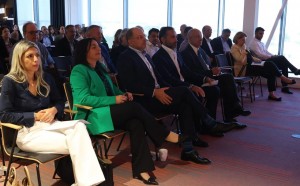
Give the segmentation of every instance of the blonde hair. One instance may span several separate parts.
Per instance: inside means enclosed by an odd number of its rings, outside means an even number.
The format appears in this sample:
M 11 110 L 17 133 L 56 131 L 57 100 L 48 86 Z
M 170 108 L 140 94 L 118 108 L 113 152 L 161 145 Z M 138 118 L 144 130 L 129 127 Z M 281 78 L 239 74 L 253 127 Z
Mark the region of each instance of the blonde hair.
M 240 32 L 237 32 L 233 39 L 233 41 L 236 45 L 237 43 L 237 42 L 240 38 L 247 37 L 247 36 L 244 32 L 238 31 Z
M 22 60 L 22 58 L 27 50 L 31 48 L 33 48 L 37 49 L 40 55 L 40 51 L 36 44 L 30 41 L 24 40 L 22 40 L 16 44 L 14 50 L 13 49 L 12 61 L 12 65 L 10 71 L 6 76 L 12 79 L 18 83 L 23 83 L 27 82 L 28 84 L 27 74 L 24 68 L 24 64 Z M 37 82 L 37 94 L 41 96 L 47 97 L 48 96 L 50 91 L 50 87 L 45 81 L 43 78 L 43 73 L 42 66 L 41 62 L 40 62 L 38 70 L 34 73 L 34 78 Z M 42 87 L 46 89 L 46 93 L 44 90 L 42 93 L 41 89 Z M 40 56 L 39 59 L 41 61 Z

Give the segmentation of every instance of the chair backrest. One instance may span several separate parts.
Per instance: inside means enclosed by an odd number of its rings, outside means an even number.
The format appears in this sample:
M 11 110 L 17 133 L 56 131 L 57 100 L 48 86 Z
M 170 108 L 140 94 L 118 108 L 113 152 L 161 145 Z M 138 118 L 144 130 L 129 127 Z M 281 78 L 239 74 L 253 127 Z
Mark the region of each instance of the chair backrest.
M 55 62 L 55 66 L 57 69 L 57 70 L 61 76 L 65 77 L 69 77 L 70 75 L 73 63 L 73 57 L 71 56 L 62 56 L 58 57 L 53 57 L 53 59 Z
M 68 105 L 68 109 L 72 110 L 73 108 L 73 99 L 72 90 L 70 82 L 65 82 L 63 85 L 65 93 L 65 94 L 67 101 Z M 73 119 L 73 114 L 70 113 L 70 119 Z
M 3 126 L 1 126 L 1 135 L 2 145 L 4 149 L 3 149 L 6 154 L 9 155 L 11 154 L 11 150 L 12 148 L 15 144 L 16 139 L 18 131 L 18 130 L 11 128 Z M 21 149 L 16 148 L 15 150 L 19 151 Z M 19 129 L 23 128 L 21 127 L 23 126 L 19 126 L 20 127 Z
M 215 55 L 216 62 L 218 67 L 220 67 L 223 73 L 232 73 L 232 67 L 233 69 L 232 65 L 230 65 L 225 54 L 217 54 L 219 55 Z

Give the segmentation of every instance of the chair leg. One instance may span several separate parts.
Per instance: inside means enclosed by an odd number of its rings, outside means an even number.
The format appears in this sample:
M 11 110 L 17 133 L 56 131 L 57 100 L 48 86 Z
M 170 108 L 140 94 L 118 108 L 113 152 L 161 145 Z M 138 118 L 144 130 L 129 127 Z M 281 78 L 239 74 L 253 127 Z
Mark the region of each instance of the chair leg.
M 263 97 L 263 92 L 262 88 L 261 77 L 259 77 L 260 83 L 261 96 Z
M 40 174 L 39 165 L 37 162 L 36 165 L 37 176 L 38 182 L 38 186 L 41 186 L 41 181 Z
M 124 133 L 121 139 L 117 148 L 117 151 L 119 151 L 122 143 L 123 143 L 123 141 L 126 135 L 126 133 Z
M 224 110 L 223 97 L 220 97 L 221 108 L 222 112 L 223 121 L 225 121 L 225 115 Z
M 106 139 L 104 139 L 103 142 L 104 148 L 104 152 L 105 154 L 104 153 L 106 160 L 108 158 L 107 153 Z
M 253 94 L 252 93 L 250 80 L 248 84 L 249 86 L 250 98 L 251 104 L 253 102 L 252 98 Z
M 240 84 L 240 88 L 241 96 L 241 104 L 242 108 L 244 108 L 243 105 L 243 91 L 242 84 Z
M 105 153 L 106 159 L 108 155 L 107 155 L 112 143 L 114 139 L 115 138 L 111 138 L 109 144 L 107 148 L 105 148 Z
M 18 136 L 18 132 L 17 130 L 14 134 L 13 142 L 11 151 L 8 165 L 7 169 L 8 173 L 6 174 L 5 179 L 4 186 L 6 186 L 8 179 L 8 177 L 11 165 L 13 161 L 13 156 L 16 144 L 17 134 Z

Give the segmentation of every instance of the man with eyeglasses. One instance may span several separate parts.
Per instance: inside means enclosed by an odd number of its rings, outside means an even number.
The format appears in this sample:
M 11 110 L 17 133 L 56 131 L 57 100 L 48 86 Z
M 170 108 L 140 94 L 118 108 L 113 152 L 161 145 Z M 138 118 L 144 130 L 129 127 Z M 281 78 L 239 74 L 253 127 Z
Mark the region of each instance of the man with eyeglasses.
M 214 38 L 211 42 L 212 47 L 215 55 L 220 54 L 225 54 L 226 52 L 230 52 L 232 44 L 232 40 L 229 38 L 231 33 L 230 29 L 223 29 L 221 36 Z
M 39 33 L 37 27 L 35 23 L 28 21 L 30 22 L 26 22 L 23 26 L 23 31 L 24 39 L 28 40 L 35 43 L 38 47 L 40 51 L 42 64 L 43 64 L 43 68 L 44 70 L 49 69 L 54 69 L 54 63 L 55 63 L 53 59 L 49 53 L 47 49 L 42 43 L 38 42 L 38 35 Z
M 275 55 L 269 52 L 266 48 L 263 42 L 261 41 L 263 37 L 264 33 L 265 30 L 261 27 L 257 27 L 255 30 L 255 36 L 251 41 L 249 45 L 249 48 L 254 56 L 262 60 L 267 61 L 273 61 L 280 70 L 282 70 L 282 74 L 288 77 L 288 69 L 289 69 L 296 75 L 300 75 L 300 70 L 298 69 L 285 58 L 285 56 L 281 55 Z M 286 83 L 282 82 L 282 92 L 285 93 L 289 94 L 293 94 L 294 93 L 289 90 L 289 88 Z

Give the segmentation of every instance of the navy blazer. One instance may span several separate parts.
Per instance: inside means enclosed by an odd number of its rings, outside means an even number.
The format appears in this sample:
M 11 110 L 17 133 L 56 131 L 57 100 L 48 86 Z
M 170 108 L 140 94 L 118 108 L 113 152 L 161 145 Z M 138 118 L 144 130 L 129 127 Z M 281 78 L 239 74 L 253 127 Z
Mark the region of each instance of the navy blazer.
M 212 47 L 214 51 L 214 53 L 215 55 L 220 54 L 224 54 L 224 51 L 222 41 L 221 36 L 214 38 L 211 42 Z M 231 49 L 232 46 L 232 40 L 229 38 L 227 41 L 228 44 Z
M 201 47 L 209 57 L 214 58 L 214 53 L 211 53 L 210 49 L 207 42 L 205 38 L 204 37 L 202 43 Z
M 101 53 L 106 62 L 107 66 L 111 73 L 116 73 L 117 71 L 115 66 L 112 62 L 111 58 L 110 57 L 109 51 L 107 49 L 103 44 L 99 44 L 99 46 L 101 49 Z
M 141 57 L 133 50 L 129 48 L 126 50 L 119 56 L 117 64 L 118 73 L 121 85 L 124 89 L 126 91 L 127 91 L 138 94 L 142 94 L 146 97 L 152 98 L 153 92 L 155 88 L 155 81 L 152 76 L 150 71 L 146 65 Z M 156 77 L 157 81 L 161 88 L 164 87 L 169 87 L 169 86 L 161 77 L 157 70 L 153 64 L 151 59 L 149 55 L 147 53 L 147 58 L 152 67 Z
M 55 47 L 55 55 L 58 56 L 72 56 L 71 49 L 68 39 L 65 37 L 61 39 L 56 42 Z M 75 51 L 77 43 L 78 43 L 78 41 L 74 39 L 74 51 Z
M 198 74 L 201 74 L 207 76 L 212 77 L 212 74 L 213 75 L 211 70 L 208 70 L 204 69 L 199 58 L 196 54 L 192 47 L 189 44 L 181 53 L 182 57 L 185 62 L 185 63 L 188 67 L 190 69 L 194 72 Z M 207 54 L 200 48 L 201 55 L 203 56 L 204 60 L 207 60 L 205 55 Z
M 177 51 L 177 59 L 179 66 L 181 75 L 182 75 L 185 81 L 184 82 L 180 80 L 180 76 L 174 63 L 167 51 L 161 47 L 154 55 L 153 58 L 154 64 L 156 65 L 157 69 L 161 75 L 162 75 L 163 79 L 173 86 L 189 86 L 191 83 L 200 86 L 203 84 L 204 76 L 201 74 L 197 74 L 192 71 L 187 67 L 180 54 Z

